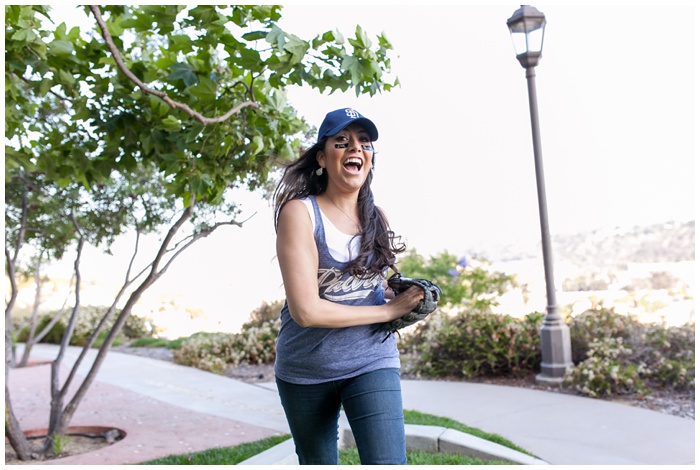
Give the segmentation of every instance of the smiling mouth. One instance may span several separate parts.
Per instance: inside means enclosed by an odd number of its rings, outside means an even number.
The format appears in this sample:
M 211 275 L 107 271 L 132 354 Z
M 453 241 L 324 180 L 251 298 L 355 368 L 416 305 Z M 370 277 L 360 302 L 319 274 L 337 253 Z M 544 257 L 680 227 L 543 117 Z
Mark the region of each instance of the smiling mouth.
M 363 163 L 360 159 L 354 159 L 354 158 L 346 161 L 343 165 L 346 169 L 352 172 L 358 172 L 362 169 Z

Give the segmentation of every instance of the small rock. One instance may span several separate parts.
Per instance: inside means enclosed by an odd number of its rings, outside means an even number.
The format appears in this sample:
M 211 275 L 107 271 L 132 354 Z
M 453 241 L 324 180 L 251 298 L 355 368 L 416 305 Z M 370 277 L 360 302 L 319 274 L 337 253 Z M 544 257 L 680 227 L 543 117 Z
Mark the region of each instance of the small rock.
M 112 444 L 116 442 L 121 436 L 120 431 L 116 429 L 112 429 L 104 433 L 104 436 L 105 440 L 108 444 Z

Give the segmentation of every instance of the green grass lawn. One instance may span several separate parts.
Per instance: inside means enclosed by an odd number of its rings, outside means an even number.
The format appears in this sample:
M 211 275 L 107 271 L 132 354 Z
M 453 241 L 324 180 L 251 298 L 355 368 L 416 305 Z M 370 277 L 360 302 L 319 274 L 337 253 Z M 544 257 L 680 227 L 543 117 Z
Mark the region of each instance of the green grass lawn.
M 145 465 L 235 465 L 276 445 L 290 438 L 290 435 L 275 436 L 254 442 L 226 448 L 217 448 L 191 454 L 175 455 L 143 463 Z M 405 424 L 430 425 L 448 428 L 474 435 L 524 453 L 531 455 L 511 442 L 498 435 L 484 432 L 478 429 L 467 426 L 451 419 L 422 413 L 410 410 L 404 410 Z M 504 464 L 511 465 L 507 462 L 488 461 L 458 454 L 438 454 L 416 451 L 408 451 L 407 458 L 409 465 L 487 465 Z M 360 465 L 359 456 L 356 449 L 345 449 L 340 451 L 340 465 Z
M 161 338 L 142 337 L 131 341 L 129 344 L 130 347 L 148 347 L 152 348 L 161 347 L 165 347 L 169 349 L 177 349 L 181 347 L 182 342 L 189 338 L 183 337 L 173 340 L 169 340 Z
M 292 437 L 287 434 L 280 436 L 274 436 L 257 441 L 232 447 L 216 448 L 196 453 L 188 454 L 174 455 L 143 463 L 143 465 L 235 465 L 264 451 Z
M 534 457 L 532 454 L 499 435 L 491 433 L 487 433 L 477 428 L 470 427 L 452 419 L 418 412 L 410 410 L 404 410 L 404 419 L 406 424 L 426 425 L 442 427 L 452 429 L 484 439 L 525 454 Z

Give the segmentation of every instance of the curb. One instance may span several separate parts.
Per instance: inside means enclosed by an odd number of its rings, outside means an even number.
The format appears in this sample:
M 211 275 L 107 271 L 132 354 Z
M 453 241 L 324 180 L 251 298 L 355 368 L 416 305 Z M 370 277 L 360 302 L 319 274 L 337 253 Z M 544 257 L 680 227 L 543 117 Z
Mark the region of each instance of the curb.
M 529 465 L 549 465 L 547 462 L 475 436 L 452 429 L 437 426 L 411 425 L 405 425 L 407 450 L 416 450 L 436 453 L 440 452 L 466 455 L 486 460 L 504 461 L 512 464 Z M 299 465 L 292 438 L 281 443 L 251 458 L 239 463 L 238 465 Z M 351 429 L 347 427 L 341 427 L 340 434 L 339 449 L 354 447 L 355 443 Z

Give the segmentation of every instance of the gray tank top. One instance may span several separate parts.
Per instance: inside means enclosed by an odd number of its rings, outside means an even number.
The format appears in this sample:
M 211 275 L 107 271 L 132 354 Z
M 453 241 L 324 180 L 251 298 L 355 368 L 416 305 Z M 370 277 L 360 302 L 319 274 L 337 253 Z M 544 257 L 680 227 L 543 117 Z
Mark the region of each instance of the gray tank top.
M 401 365 L 394 335 L 383 342 L 388 332 L 380 330 L 378 324 L 343 328 L 302 328 L 292 319 L 286 301 L 281 313 L 281 326 L 276 345 L 275 375 L 286 382 L 298 384 L 313 384 L 344 379 L 384 368 L 397 368 Z M 348 264 L 334 259 L 328 251 L 322 217 L 315 196 L 309 196 L 313 206 L 315 221 L 314 237 L 319 254 L 318 289 L 320 298 L 347 305 L 361 306 L 368 305 L 380 305 L 385 303 L 381 276 L 363 279 L 341 272 Z

